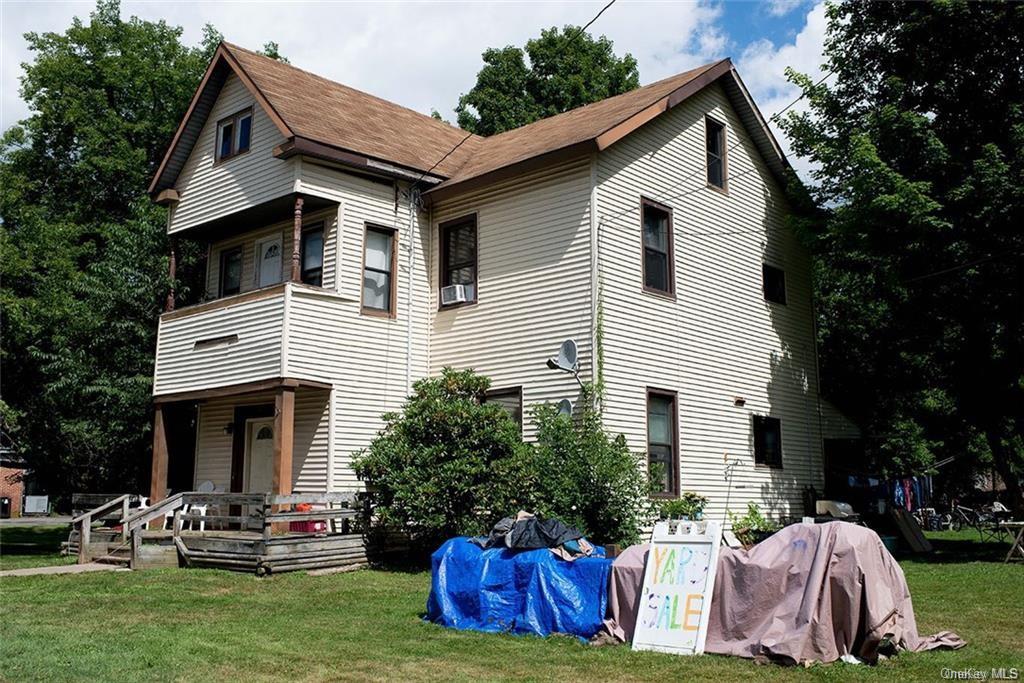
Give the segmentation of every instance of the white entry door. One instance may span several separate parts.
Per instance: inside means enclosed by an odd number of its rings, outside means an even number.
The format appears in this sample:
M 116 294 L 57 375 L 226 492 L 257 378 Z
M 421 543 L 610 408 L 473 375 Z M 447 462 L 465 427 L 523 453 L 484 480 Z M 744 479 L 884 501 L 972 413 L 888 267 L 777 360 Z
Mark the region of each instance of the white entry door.
M 274 446 L 273 421 L 254 419 L 247 422 L 246 473 L 246 492 L 261 493 L 271 492 L 273 483 Z
M 261 288 L 279 283 L 282 278 L 282 244 L 281 235 L 258 240 L 256 247 L 256 258 L 257 286 Z

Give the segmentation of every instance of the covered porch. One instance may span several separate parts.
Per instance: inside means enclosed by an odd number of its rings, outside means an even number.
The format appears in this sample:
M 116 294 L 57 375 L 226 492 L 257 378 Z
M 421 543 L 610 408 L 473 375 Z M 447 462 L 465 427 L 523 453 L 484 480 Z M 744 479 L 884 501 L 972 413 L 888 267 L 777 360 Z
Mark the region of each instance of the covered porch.
M 332 490 L 331 461 L 333 435 L 334 391 L 329 383 L 295 378 L 276 378 L 234 385 L 155 396 L 152 460 L 149 503 L 152 507 L 174 493 L 189 491 L 286 496 L 294 492 L 325 493 Z

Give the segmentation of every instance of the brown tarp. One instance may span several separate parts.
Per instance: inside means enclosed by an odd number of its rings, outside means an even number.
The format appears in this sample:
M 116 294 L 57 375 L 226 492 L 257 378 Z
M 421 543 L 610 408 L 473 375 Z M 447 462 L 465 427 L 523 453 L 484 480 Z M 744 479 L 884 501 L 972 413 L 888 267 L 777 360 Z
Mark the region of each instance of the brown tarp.
M 920 651 L 939 647 L 960 648 L 965 642 L 948 630 L 925 638 L 918 635 L 910 594 L 902 570 L 872 530 L 841 521 L 824 524 L 798 524 L 789 526 L 749 550 L 721 549 L 705 652 L 768 659 L 782 663 L 831 662 L 848 653 L 873 662 L 884 642 L 899 650 Z M 603 630 L 623 643 L 631 640 L 647 551 L 647 545 L 630 547 L 613 563 L 609 595 L 609 617 Z

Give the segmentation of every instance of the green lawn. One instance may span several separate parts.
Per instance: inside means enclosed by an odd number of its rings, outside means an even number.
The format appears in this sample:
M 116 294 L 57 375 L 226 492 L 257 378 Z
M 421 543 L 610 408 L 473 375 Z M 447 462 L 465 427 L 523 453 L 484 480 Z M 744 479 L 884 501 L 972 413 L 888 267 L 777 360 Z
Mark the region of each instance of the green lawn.
M 214 570 L 177 570 L 0 579 L 0 680 L 308 680 L 502 680 L 744 680 L 941 680 L 941 669 L 1013 667 L 1024 670 L 1024 631 L 1020 601 L 1024 591 L 1024 567 L 1001 564 L 1006 545 L 979 544 L 969 532 L 933 534 L 939 551 L 926 560 L 906 560 L 902 563 L 912 590 L 921 633 L 950 628 L 969 641 L 963 651 L 906 654 L 876 667 L 839 664 L 803 669 L 756 665 L 745 660 L 712 656 L 686 658 L 652 653 L 632 653 L 626 647 L 594 649 L 565 636 L 545 639 L 452 631 L 420 621 L 429 587 L 429 573 L 366 571 L 323 577 L 294 573 L 264 579 Z
M 60 543 L 68 539 L 69 530 L 68 525 L 58 525 L 56 526 L 33 526 L 29 527 L 9 526 L 0 527 L 0 571 L 32 567 L 75 563 L 75 558 L 60 556 Z

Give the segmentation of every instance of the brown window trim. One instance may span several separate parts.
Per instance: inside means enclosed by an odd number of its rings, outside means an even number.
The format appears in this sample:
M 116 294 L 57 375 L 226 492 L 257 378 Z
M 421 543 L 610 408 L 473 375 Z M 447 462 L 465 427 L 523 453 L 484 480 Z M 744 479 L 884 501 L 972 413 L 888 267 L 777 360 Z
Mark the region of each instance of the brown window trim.
M 360 285 L 360 310 L 363 315 L 380 318 L 391 319 L 397 318 L 397 291 L 398 287 L 397 272 L 397 260 L 399 237 L 398 231 L 391 227 L 366 222 L 364 226 L 364 234 L 360 274 L 361 278 L 366 271 L 366 236 L 369 231 L 373 231 L 390 234 L 392 238 L 391 248 L 390 281 L 390 293 L 389 310 L 387 311 L 366 307 L 363 300 L 364 286 Z
M 673 211 L 671 207 L 641 195 L 640 200 L 640 236 L 641 276 L 642 292 L 674 300 L 676 288 L 674 242 L 674 228 Z M 647 206 L 666 212 L 668 216 L 668 278 L 669 290 L 664 290 L 648 287 L 646 283 L 646 266 L 644 238 L 643 230 L 644 226 L 644 209 Z
M 218 253 L 219 264 L 218 279 L 218 298 L 223 298 L 229 296 L 233 296 L 242 293 L 242 273 L 240 272 L 238 291 L 229 293 L 225 293 L 224 289 L 225 265 L 226 256 L 236 252 L 240 255 L 240 265 L 244 270 L 244 249 L 243 245 L 229 247 L 220 249 Z
M 708 127 L 709 121 L 721 127 L 721 140 L 722 180 L 722 186 L 718 186 L 711 182 L 706 171 L 706 184 L 707 188 L 728 196 L 729 194 L 728 171 L 727 124 L 709 115 L 705 115 L 704 119 L 705 127 L 705 150 L 704 160 L 707 165 L 707 152 L 706 147 Z
M 215 132 L 214 166 L 249 153 L 252 147 L 252 141 L 255 118 L 252 105 L 236 112 L 217 121 Z M 232 138 L 232 153 L 226 156 L 220 155 L 220 133 L 223 123 L 232 122 L 233 127 L 237 127 L 238 121 L 247 115 L 251 116 L 249 147 L 240 152 L 234 150 L 234 131 Z
M 650 443 L 649 424 L 650 400 L 651 396 L 670 398 L 672 402 L 672 465 L 675 474 L 673 491 L 668 492 L 651 492 L 651 498 L 660 499 L 672 499 L 680 497 L 681 487 L 681 462 L 679 446 L 679 414 L 678 393 L 674 391 L 647 387 L 645 395 L 645 450 L 646 464 L 649 472 L 650 456 L 646 450 Z
M 439 224 L 439 240 L 438 303 L 438 310 L 449 310 L 478 304 L 480 289 L 479 246 L 480 237 L 477 215 L 475 212 Z M 441 289 L 445 286 L 445 276 L 448 269 L 448 263 L 445 246 L 447 232 L 452 229 L 460 227 L 471 222 L 475 230 L 474 253 L 473 262 L 476 272 L 476 277 L 473 298 L 465 302 L 445 305 L 441 304 Z

